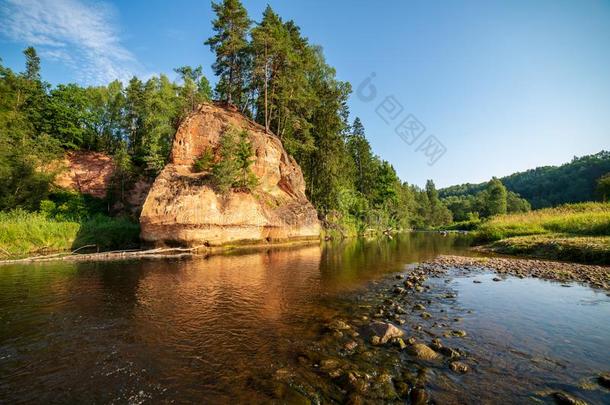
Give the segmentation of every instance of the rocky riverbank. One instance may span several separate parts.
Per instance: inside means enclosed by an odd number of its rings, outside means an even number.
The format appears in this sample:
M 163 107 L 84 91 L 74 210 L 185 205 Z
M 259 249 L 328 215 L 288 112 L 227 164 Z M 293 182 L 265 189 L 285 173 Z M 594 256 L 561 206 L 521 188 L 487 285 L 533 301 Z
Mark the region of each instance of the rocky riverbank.
M 435 272 L 455 268 L 463 272 L 487 270 L 493 271 L 502 276 L 513 276 L 521 278 L 530 277 L 538 278 L 561 282 L 580 282 L 595 288 L 610 290 L 610 267 L 606 266 L 589 265 L 574 263 L 528 259 L 477 257 L 468 257 L 443 255 L 429 261 L 419 264 L 418 268 L 427 271 Z
M 463 326 L 463 319 L 477 316 L 472 311 L 459 305 L 457 293 L 450 286 L 455 276 L 488 275 L 485 280 L 501 281 L 504 276 L 543 278 L 563 282 L 580 281 L 601 288 L 608 288 L 608 268 L 531 260 L 440 256 L 433 260 L 411 266 L 405 272 L 372 284 L 370 288 L 347 301 L 341 311 L 329 317 L 314 343 L 309 342 L 301 348 L 294 364 L 277 369 L 271 379 L 275 385 L 269 387 L 279 397 L 305 403 L 405 403 L 415 404 L 438 403 L 496 403 L 498 392 L 515 394 L 504 403 L 519 403 L 534 398 L 541 402 L 579 404 L 586 403 L 570 392 L 559 389 L 540 390 L 541 382 L 523 381 L 523 374 L 538 372 L 553 361 L 547 357 L 538 358 L 536 354 L 518 354 L 528 358 L 523 363 L 532 370 L 514 366 L 518 374 L 496 378 L 518 350 L 511 348 L 507 353 L 499 352 Z M 605 374 L 592 375 L 586 383 L 602 390 Z M 490 271 L 497 273 L 499 277 L 489 275 Z M 473 282 L 481 283 L 478 276 Z

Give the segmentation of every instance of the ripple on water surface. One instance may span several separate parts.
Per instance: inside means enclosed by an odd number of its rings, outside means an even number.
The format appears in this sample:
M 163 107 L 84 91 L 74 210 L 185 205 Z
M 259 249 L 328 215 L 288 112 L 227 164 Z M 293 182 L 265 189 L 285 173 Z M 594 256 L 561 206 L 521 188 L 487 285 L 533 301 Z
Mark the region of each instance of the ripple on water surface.
M 348 317 L 375 280 L 384 281 L 389 273 L 404 270 L 406 263 L 429 259 L 438 254 L 463 252 L 467 243 L 455 238 L 429 235 L 407 235 L 384 241 L 357 241 L 323 247 L 315 246 L 297 249 L 282 249 L 236 256 L 218 256 L 207 259 L 118 262 L 112 263 L 55 263 L 0 267 L 0 402 L 170 402 L 262 402 L 278 394 L 262 382 L 272 379 L 278 369 L 295 363 L 296 351 L 317 339 L 323 324 L 336 317 Z M 559 386 L 569 379 L 578 379 L 609 363 L 608 350 L 610 330 L 608 297 L 581 286 L 564 287 L 540 281 L 511 279 L 495 284 L 489 275 L 477 274 L 483 284 L 472 284 L 472 278 L 455 277 L 437 287 L 457 291 L 457 299 L 445 304 L 447 312 L 474 311 L 462 317 L 470 338 L 462 340 L 475 352 L 480 352 L 481 372 L 472 372 L 473 381 L 489 383 L 491 373 L 527 376 L 536 389 L 544 378 Z M 511 386 L 498 383 L 501 390 L 509 390 Z M 462 384 L 464 391 L 473 388 Z M 531 367 L 536 361 L 543 366 Z

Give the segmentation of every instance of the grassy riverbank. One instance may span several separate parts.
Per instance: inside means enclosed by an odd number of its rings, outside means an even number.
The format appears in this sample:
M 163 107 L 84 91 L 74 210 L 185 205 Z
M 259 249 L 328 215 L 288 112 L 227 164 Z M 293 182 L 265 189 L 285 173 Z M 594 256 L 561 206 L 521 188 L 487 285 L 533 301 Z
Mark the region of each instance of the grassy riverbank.
M 100 215 L 81 221 L 51 219 L 42 214 L 16 210 L 8 213 L 0 213 L 0 258 L 9 259 L 55 252 L 71 251 L 87 245 L 97 245 L 93 249 L 105 250 L 134 247 L 139 246 L 139 225 L 125 218 L 112 218 Z
M 559 207 L 537 210 L 521 214 L 502 215 L 480 224 L 476 229 L 477 240 L 482 243 L 488 243 L 485 249 L 500 253 L 523 255 L 544 258 L 575 261 L 587 263 L 601 263 L 610 264 L 610 203 L 580 203 L 564 205 Z

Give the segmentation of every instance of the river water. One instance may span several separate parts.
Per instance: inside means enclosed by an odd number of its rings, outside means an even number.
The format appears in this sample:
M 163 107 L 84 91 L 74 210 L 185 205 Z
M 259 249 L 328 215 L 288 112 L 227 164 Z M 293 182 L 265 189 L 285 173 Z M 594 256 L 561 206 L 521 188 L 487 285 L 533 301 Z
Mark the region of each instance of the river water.
M 340 380 L 331 378 L 319 369 L 321 357 L 335 356 L 341 362 L 349 357 L 328 334 L 325 325 L 334 320 L 362 319 L 395 283 L 396 274 L 407 274 L 411 263 L 433 258 L 439 254 L 469 254 L 467 238 L 419 233 L 403 235 L 391 240 L 355 240 L 349 242 L 192 259 L 89 263 L 58 263 L 0 266 L 0 403 L 273 403 L 342 402 L 354 398 Z M 392 375 L 415 373 L 437 403 L 500 403 L 549 402 L 548 393 L 561 390 L 592 403 L 610 403 L 610 391 L 596 384 L 596 375 L 610 370 L 610 298 L 605 292 L 574 284 L 568 287 L 542 280 L 508 278 L 501 282 L 491 282 L 492 273 L 455 274 L 428 280 L 428 288 L 412 299 L 427 303 L 430 319 L 423 321 L 414 313 L 406 312 L 404 330 L 424 340 L 445 323 L 458 322 L 468 337 L 447 341 L 467 355 L 471 371 L 461 376 L 449 370 L 445 363 L 434 364 L 422 363 L 395 349 L 374 348 L 362 352 L 351 362 L 374 377 L 391 368 Z M 372 402 L 403 401 L 397 395 L 365 396 L 357 398 Z

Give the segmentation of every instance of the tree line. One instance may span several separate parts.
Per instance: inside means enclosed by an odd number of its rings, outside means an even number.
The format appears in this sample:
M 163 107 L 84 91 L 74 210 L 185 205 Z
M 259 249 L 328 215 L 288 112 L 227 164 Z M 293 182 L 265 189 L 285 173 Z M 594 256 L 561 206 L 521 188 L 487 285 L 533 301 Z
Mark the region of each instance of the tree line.
M 610 151 L 601 151 L 595 154 L 572 158 L 572 161 L 559 166 L 544 166 L 522 172 L 515 173 L 500 179 L 510 192 L 516 193 L 526 200 L 536 209 L 555 206 L 562 204 L 599 200 L 603 200 L 605 194 L 598 185 L 602 177 L 610 173 Z M 470 198 L 485 189 L 486 183 L 478 184 L 465 184 L 453 186 L 439 190 L 442 198 L 456 197 Z
M 175 132 L 182 118 L 196 107 L 198 103 L 212 99 L 212 90 L 200 67 L 185 66 L 175 70 L 181 79 L 174 83 L 164 74 L 143 81 L 134 76 L 126 85 L 117 80 L 105 86 L 84 87 L 77 84 L 60 84 L 54 87 L 41 79 L 40 72 L 40 59 L 33 47 L 25 49 L 25 70 L 17 73 L 0 64 L 0 210 L 18 208 L 36 210 L 51 190 L 51 183 L 59 168 L 55 163 L 66 151 L 75 150 L 100 151 L 114 156 L 117 167 L 117 175 L 122 180 L 130 176 L 139 175 L 155 176 L 165 165 Z
M 135 77 L 125 84 L 117 80 L 106 85 L 85 87 L 74 84 L 51 86 L 40 77 L 40 60 L 32 47 L 24 51 L 26 60 L 24 72 L 14 72 L 0 64 L 0 210 L 19 208 L 39 210 L 41 201 L 47 199 L 55 173 L 53 163 L 67 150 L 89 150 L 112 154 L 117 165 L 115 177 L 122 190 L 126 181 L 137 176 L 155 177 L 167 161 L 174 135 L 182 119 L 200 103 L 214 99 L 231 105 L 278 137 L 303 170 L 308 195 L 326 226 L 344 233 L 363 233 L 369 230 L 437 227 L 477 215 L 481 217 L 530 208 L 517 196 L 505 190 L 501 182 L 494 180 L 485 192 L 462 201 L 443 199 L 430 179 L 423 189 L 400 180 L 391 164 L 373 153 L 363 124 L 359 118 L 351 119 L 347 101 L 352 85 L 337 79 L 335 69 L 326 62 L 321 48 L 304 37 L 294 21 L 285 21 L 268 5 L 258 22 L 253 22 L 239 0 L 224 0 L 211 5 L 216 17 L 212 22 L 214 34 L 204 42 L 217 56 L 212 68 L 218 79 L 213 91 L 201 67 L 184 66 L 175 70 L 180 80 L 172 81 L 165 75 L 154 76 L 145 81 Z M 244 156 L 239 166 L 217 161 L 213 168 L 210 156 L 197 157 L 194 170 L 211 170 L 222 189 L 251 187 L 256 181 L 249 176 L 249 148 L 242 133 L 233 133 L 222 148 L 227 156 Z

